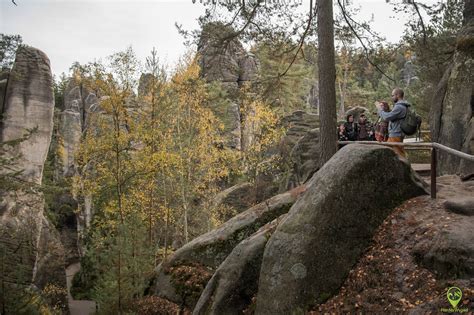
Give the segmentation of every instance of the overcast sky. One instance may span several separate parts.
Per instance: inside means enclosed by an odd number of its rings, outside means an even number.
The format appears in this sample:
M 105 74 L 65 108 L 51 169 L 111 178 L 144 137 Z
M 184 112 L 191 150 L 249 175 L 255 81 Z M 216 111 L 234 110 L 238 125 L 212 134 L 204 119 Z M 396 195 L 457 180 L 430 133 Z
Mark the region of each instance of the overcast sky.
M 156 47 L 160 60 L 172 66 L 186 50 L 181 37 L 175 27 L 175 22 L 183 25 L 185 29 L 192 30 L 198 26 L 196 19 L 204 12 L 204 6 L 197 0 L 194 5 L 191 0 L 133 0 L 16 0 L 17 7 L 8 0 L 0 0 L 0 33 L 22 35 L 24 43 L 40 49 L 50 57 L 53 74 L 67 73 L 69 68 L 74 61 L 84 63 L 105 57 L 115 52 L 120 51 L 131 45 L 140 60 L 144 60 L 152 48 Z M 392 7 L 383 0 L 353 0 L 352 2 L 361 6 L 361 18 L 369 19 L 374 15 L 374 29 L 379 32 L 391 42 L 398 42 L 403 30 L 404 17 L 394 18 Z M 434 2 L 427 0 L 423 2 Z

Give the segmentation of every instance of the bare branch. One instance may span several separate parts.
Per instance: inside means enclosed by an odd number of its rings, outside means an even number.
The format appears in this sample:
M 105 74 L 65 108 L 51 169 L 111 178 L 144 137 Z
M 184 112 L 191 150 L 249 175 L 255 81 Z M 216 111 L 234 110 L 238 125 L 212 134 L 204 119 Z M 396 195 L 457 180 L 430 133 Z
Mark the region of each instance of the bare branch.
M 384 76 L 393 82 L 395 82 L 395 80 L 389 76 L 376 64 L 369 58 L 369 54 L 368 49 L 359 35 L 355 30 L 349 20 L 343 6 L 342 5 L 340 1 L 341 0 L 337 0 L 338 2 L 339 7 L 340 7 L 343 14 L 344 19 L 349 27 L 353 33 L 357 38 L 364 49 L 366 59 L 369 63 L 370 64 L 375 67 L 377 71 L 378 71 Z
M 284 77 L 295 61 L 298 55 L 302 48 L 306 37 L 310 28 L 314 14 L 313 13 L 313 0 L 310 0 L 310 4 L 309 17 L 307 25 L 305 30 L 300 39 L 300 42 L 298 48 L 289 65 L 286 69 L 282 74 L 278 73 L 278 78 Z
M 412 3 L 415 9 L 420 20 L 421 28 L 422 26 L 423 38 L 423 44 L 426 45 L 427 41 L 427 36 L 425 27 L 423 19 L 420 12 L 417 4 L 416 1 L 413 0 Z

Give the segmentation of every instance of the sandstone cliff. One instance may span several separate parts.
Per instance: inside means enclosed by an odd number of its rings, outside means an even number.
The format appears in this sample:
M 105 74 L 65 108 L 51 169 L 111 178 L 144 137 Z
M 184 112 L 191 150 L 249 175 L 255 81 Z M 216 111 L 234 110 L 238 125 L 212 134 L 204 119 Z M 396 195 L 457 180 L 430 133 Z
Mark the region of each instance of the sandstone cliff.
M 4 154 L 6 158 L 14 157 L 14 169 L 22 172 L 15 176 L 20 186 L 19 190 L 6 190 L 0 187 L 0 243 L 3 269 L 2 278 L 2 287 L 5 306 L 8 311 L 15 312 L 10 306 L 22 299 L 20 295 L 10 295 L 20 288 L 33 285 L 38 290 L 42 290 L 49 286 L 54 286 L 65 293 L 66 283 L 64 251 L 57 232 L 47 219 L 44 209 L 45 200 L 39 189 L 42 181 L 43 169 L 50 144 L 53 127 L 53 112 L 54 108 L 52 80 L 49 60 L 43 52 L 32 47 L 22 46 L 18 50 L 15 62 L 8 78 L 0 130 L 2 143 L 21 138 L 30 130 L 34 130 L 27 139 L 12 147 Z M 67 310 L 64 293 L 54 304 Z

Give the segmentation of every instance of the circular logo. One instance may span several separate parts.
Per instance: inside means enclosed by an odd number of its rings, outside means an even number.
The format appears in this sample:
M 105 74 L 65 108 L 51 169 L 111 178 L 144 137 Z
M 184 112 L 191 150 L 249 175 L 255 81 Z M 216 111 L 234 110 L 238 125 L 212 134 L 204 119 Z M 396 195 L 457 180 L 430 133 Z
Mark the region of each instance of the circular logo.
M 456 287 L 449 287 L 447 291 L 447 298 L 453 308 L 456 308 L 462 297 L 462 292 L 460 288 Z

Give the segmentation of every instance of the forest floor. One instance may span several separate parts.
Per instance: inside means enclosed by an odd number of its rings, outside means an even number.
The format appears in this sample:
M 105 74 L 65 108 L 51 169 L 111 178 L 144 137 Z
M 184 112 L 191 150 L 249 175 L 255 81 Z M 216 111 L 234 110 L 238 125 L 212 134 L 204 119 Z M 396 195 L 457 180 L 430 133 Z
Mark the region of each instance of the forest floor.
M 447 211 L 444 206 L 445 200 L 455 200 L 467 197 L 474 196 L 474 181 L 463 182 L 456 176 L 442 176 L 437 179 L 437 199 L 432 199 L 428 196 L 422 196 L 409 200 L 396 209 L 381 225 L 374 236 L 372 244 L 349 274 L 338 294 L 321 305 L 316 306 L 310 314 L 338 314 L 342 313 L 367 314 L 397 313 L 420 314 L 440 314 L 442 308 L 451 308 L 446 296 L 447 289 L 452 286 L 456 286 L 462 289 L 463 297 L 457 308 L 467 309 L 466 314 L 474 314 L 474 279 L 455 280 L 440 276 L 418 264 L 414 254 L 420 248 L 420 244 L 433 244 L 438 234 L 444 238 L 446 233 L 455 230 L 459 232 L 459 227 L 464 226 L 462 232 L 467 239 L 474 240 L 474 217 L 456 214 Z M 425 178 L 428 183 L 430 178 Z

